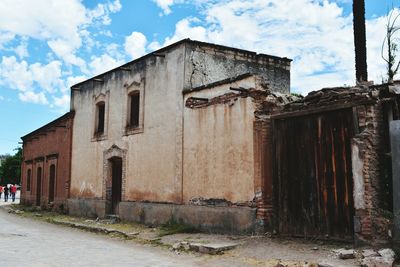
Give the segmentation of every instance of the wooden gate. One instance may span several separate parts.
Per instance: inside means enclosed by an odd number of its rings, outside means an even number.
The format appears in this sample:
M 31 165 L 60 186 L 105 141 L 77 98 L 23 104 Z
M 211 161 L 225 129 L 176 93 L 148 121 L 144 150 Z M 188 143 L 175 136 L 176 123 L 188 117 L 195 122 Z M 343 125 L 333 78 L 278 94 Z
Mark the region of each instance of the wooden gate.
M 351 166 L 351 150 L 350 141 L 354 134 L 353 114 L 351 109 L 345 109 L 311 115 L 281 119 L 274 119 L 273 123 L 274 141 L 274 174 L 275 210 L 279 232 L 284 235 L 312 237 L 331 237 L 343 239 L 353 238 L 353 186 Z

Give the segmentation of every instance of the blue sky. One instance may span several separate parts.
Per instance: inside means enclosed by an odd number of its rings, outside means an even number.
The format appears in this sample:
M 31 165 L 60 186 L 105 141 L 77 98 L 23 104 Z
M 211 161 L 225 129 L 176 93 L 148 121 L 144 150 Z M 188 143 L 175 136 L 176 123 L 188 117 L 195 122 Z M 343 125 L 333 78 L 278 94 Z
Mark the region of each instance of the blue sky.
M 115 67 L 164 46 L 184 38 L 216 43 L 273 55 L 292 58 L 291 85 L 292 92 L 306 93 L 323 87 L 347 85 L 353 85 L 354 61 L 352 27 L 352 1 L 348 0 L 219 0 L 106 0 L 102 1 L 86 0 L 0 0 L 0 155 L 7 153 L 13 154 L 22 136 L 53 120 L 69 110 L 69 86 Z M 385 66 L 380 54 L 386 20 L 385 15 L 392 6 L 392 0 L 366 0 L 367 36 L 369 78 L 379 84 L 385 73 Z M 398 0 L 393 2 L 398 6 Z

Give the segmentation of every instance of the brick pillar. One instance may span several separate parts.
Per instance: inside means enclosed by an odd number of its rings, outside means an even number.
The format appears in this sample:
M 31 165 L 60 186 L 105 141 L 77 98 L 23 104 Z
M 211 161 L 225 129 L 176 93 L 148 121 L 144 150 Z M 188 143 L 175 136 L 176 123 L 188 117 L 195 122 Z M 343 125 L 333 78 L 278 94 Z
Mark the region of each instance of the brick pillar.
M 360 106 L 356 108 L 356 113 L 358 120 L 357 124 L 359 128 L 359 132 L 352 141 L 352 158 L 354 185 L 354 190 L 353 194 L 355 207 L 354 228 L 356 245 L 358 244 L 362 245 L 364 242 L 373 243 L 377 242 L 381 239 L 387 239 L 387 233 L 389 225 L 389 221 L 382 217 L 380 209 L 380 201 L 379 197 L 380 191 L 380 176 L 382 172 L 380 164 L 381 157 L 383 156 L 383 144 L 382 140 L 383 136 L 383 112 L 381 104 L 379 101 L 376 105 Z
M 257 220 L 262 227 L 266 230 L 272 229 L 273 202 L 272 191 L 272 183 L 273 179 L 272 174 L 272 142 L 271 119 L 260 121 L 255 121 L 254 126 L 254 136 L 255 170 L 255 198 L 257 210 Z

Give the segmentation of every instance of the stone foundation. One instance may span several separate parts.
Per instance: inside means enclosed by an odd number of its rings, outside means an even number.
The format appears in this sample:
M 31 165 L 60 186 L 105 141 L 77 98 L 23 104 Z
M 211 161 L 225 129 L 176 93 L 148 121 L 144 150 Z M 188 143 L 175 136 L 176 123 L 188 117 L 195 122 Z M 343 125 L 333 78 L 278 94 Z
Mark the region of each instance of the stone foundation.
M 67 202 L 68 214 L 74 216 L 79 216 L 93 218 L 99 217 L 101 218 L 105 217 L 106 213 L 105 211 L 106 209 L 106 201 L 104 200 L 88 199 L 68 199 Z
M 224 233 L 228 234 L 235 233 L 251 233 L 255 232 L 256 226 L 256 208 L 244 207 L 218 207 L 204 206 L 184 205 L 160 203 L 132 202 L 121 202 L 118 207 L 119 215 L 121 219 L 140 223 L 153 226 L 160 225 L 168 222 L 173 221 L 190 225 L 201 231 L 219 233 Z M 69 199 L 68 202 L 69 215 L 91 217 L 105 217 L 105 211 L 106 201 L 102 200 L 78 199 Z

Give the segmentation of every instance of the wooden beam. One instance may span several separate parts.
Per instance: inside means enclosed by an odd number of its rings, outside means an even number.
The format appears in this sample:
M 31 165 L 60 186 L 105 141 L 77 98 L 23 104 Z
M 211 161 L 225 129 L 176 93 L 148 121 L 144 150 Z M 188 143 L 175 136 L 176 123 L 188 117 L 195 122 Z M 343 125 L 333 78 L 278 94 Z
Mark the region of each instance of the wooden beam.
M 309 108 L 304 110 L 294 111 L 277 114 L 271 115 L 272 120 L 273 119 L 281 119 L 300 116 L 304 116 L 319 113 L 325 112 L 342 109 L 351 108 L 355 106 L 369 104 L 374 104 L 377 102 L 374 100 L 364 100 L 362 101 L 341 104 L 327 105 L 320 107 Z

